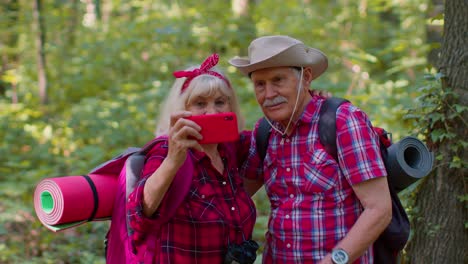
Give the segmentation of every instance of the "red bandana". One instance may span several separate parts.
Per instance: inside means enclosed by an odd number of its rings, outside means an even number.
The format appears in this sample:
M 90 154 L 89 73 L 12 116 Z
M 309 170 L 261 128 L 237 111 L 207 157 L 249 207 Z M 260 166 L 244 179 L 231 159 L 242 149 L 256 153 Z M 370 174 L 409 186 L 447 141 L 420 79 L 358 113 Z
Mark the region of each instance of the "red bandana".
M 207 58 L 205 60 L 201 65 L 199 69 L 195 69 L 190 71 L 177 71 L 173 73 L 173 74 L 175 78 L 180 78 L 185 77 L 187 78 L 182 86 L 181 91 L 181 93 L 186 89 L 191 81 L 192 80 L 196 77 L 203 74 L 207 74 L 210 75 L 215 76 L 226 82 L 229 87 L 231 88 L 231 86 L 229 82 L 225 77 L 218 73 L 210 70 L 212 68 L 218 63 L 219 59 L 219 55 L 215 53 L 213 54 Z

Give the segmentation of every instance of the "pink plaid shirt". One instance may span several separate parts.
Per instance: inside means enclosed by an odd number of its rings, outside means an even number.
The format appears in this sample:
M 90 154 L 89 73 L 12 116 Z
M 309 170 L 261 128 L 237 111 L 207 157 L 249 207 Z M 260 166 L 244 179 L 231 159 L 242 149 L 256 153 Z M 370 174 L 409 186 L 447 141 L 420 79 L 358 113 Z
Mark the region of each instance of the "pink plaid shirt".
M 210 264 L 221 263 L 225 255 L 228 243 L 240 243 L 247 239 L 251 239 L 252 232 L 256 217 L 256 211 L 253 202 L 243 188 L 241 179 L 238 172 L 238 165 L 247 155 L 241 152 L 233 153 L 234 145 L 220 144 L 218 148 L 225 165 L 224 174 L 220 173 L 211 165 L 211 161 L 205 153 L 193 151 L 194 172 L 191 188 L 185 200 L 178 209 L 173 219 L 161 227 L 160 240 L 156 242 L 153 263 L 205 263 Z M 144 177 L 139 181 L 137 187 L 129 197 L 127 208 L 133 247 L 136 251 L 145 250 L 147 246 L 146 234 L 154 231 L 153 221 L 160 215 L 157 210 L 152 218 L 145 217 L 142 213 L 143 188 L 147 178 L 159 167 L 166 156 L 168 148 L 167 141 L 156 145 L 151 152 L 143 170 Z M 248 149 L 251 132 L 247 132 L 248 138 L 242 144 L 238 150 Z M 244 158 L 238 160 L 237 155 Z
M 252 142 L 247 161 L 242 168 L 241 174 L 248 178 L 264 180 L 266 190 L 271 203 L 271 210 L 263 259 L 263 263 L 316 263 L 323 259 L 348 232 L 362 212 L 363 208 L 350 186 L 377 177 L 386 176 L 385 168 L 379 152 L 378 136 L 373 130 L 366 114 L 347 102 L 337 110 L 337 144 L 339 164 L 324 149 L 319 141 L 318 128 L 319 109 L 324 99 L 314 96 L 296 125 L 292 134 L 284 139 L 273 129 L 269 139 L 269 146 L 262 168 L 255 146 L 255 137 L 252 135 Z M 371 247 L 354 263 L 372 263 L 373 253 Z M 256 134 L 257 127 L 252 134 Z

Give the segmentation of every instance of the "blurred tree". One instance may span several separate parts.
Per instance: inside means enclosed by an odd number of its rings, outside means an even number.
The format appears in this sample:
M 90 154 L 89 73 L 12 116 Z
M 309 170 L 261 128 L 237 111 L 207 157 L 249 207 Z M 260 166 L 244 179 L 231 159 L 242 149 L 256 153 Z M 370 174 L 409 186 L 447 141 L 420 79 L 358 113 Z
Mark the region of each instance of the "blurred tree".
M 43 5 L 42 0 L 34 0 L 33 5 L 34 3 L 33 13 L 34 11 L 34 25 L 36 37 L 36 47 L 38 83 L 39 92 L 40 100 L 42 104 L 48 104 L 47 83 L 47 79 L 46 56 L 45 52 L 46 32 L 46 27 L 45 22 L 43 16 Z
M 71 7 L 69 13 L 70 13 L 68 21 L 69 22 L 65 22 L 66 28 L 67 41 L 67 45 L 68 47 L 72 47 L 75 45 L 76 41 L 76 36 L 77 32 L 76 31 L 79 25 L 79 1 L 81 0 L 72 0 L 71 3 Z M 70 49 L 64 49 L 66 51 Z
M 244 39 L 245 40 L 250 40 L 256 38 L 256 30 L 255 23 L 253 19 L 252 14 L 253 7 L 255 3 L 254 0 L 232 0 L 232 7 L 234 22 L 238 26 L 238 30 L 236 39 L 240 40 Z M 247 47 L 248 49 L 247 43 L 235 43 L 238 44 L 233 46 L 239 46 L 239 54 L 247 54 Z
M 2 80 L 1 76 L 9 74 L 10 78 L 12 74 L 11 70 L 15 68 L 17 64 L 18 56 L 16 47 L 18 42 L 19 34 L 17 30 L 19 4 L 17 0 L 4 0 L 0 2 L 0 12 L 2 15 L 0 18 L 0 26 L 5 29 L 0 32 L 0 59 L 1 63 L 0 70 L 0 97 L 4 97 L 6 95 L 7 91 L 11 89 L 12 97 L 12 103 L 17 103 L 16 86 L 11 77 L 9 80 Z

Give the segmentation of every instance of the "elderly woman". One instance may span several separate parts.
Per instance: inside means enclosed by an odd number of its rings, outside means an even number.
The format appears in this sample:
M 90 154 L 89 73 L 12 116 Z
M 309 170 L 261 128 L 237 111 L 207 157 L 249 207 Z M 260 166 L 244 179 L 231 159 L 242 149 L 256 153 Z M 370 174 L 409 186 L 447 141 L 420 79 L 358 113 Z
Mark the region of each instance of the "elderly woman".
M 240 131 L 243 126 L 235 93 L 226 77 L 219 71 L 212 69 L 218 62 L 218 56 L 214 53 L 198 68 L 192 68 L 174 73 L 176 80 L 163 107 L 157 128 L 158 137 L 163 139 L 150 151 L 140 179 L 134 191 L 130 194 L 127 204 L 127 211 L 133 249 L 140 263 L 207 263 L 211 264 L 224 263 L 230 258 L 236 255 L 237 249 L 254 258 L 257 244 L 251 240 L 252 232 L 256 218 L 256 210 L 253 202 L 242 186 L 242 180 L 238 173 L 238 167 L 243 162 L 239 157 L 245 157 L 250 143 L 249 136 L 241 135 L 239 141 L 211 144 L 200 144 L 200 126 L 188 118 L 191 116 L 231 112 L 236 112 Z M 176 174 L 187 158 L 193 163 L 193 176 L 189 191 L 171 219 L 161 226 L 155 224 L 161 216 L 165 195 Z M 157 239 L 151 239 L 149 234 L 156 235 Z M 241 259 L 240 263 L 250 263 Z

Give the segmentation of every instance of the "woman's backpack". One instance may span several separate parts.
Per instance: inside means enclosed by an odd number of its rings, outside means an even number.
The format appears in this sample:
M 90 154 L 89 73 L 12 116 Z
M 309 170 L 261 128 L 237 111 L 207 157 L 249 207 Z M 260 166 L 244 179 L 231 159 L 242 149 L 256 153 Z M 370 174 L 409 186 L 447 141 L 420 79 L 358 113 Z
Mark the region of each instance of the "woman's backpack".
M 141 148 L 130 148 L 116 157 L 100 165 L 91 171 L 92 174 L 118 175 L 118 181 L 110 228 L 106 236 L 106 263 L 114 264 L 137 263 L 137 257 L 134 251 L 133 253 L 129 232 L 126 208 L 126 201 L 129 195 L 134 189 L 136 183 L 139 179 L 149 151 L 159 142 L 166 139 L 162 138 L 156 138 L 151 141 Z M 156 224 L 160 226 L 171 219 L 182 202 L 189 190 L 191 184 L 193 173 L 193 168 L 192 159 L 188 156 L 185 162 L 179 170 L 167 192 L 161 205 L 165 213 L 161 216 Z M 144 255 L 145 257 L 144 263 L 152 262 L 153 254 L 153 250 L 150 247 Z M 156 233 L 152 233 L 148 235 L 148 244 L 155 244 L 158 238 Z

